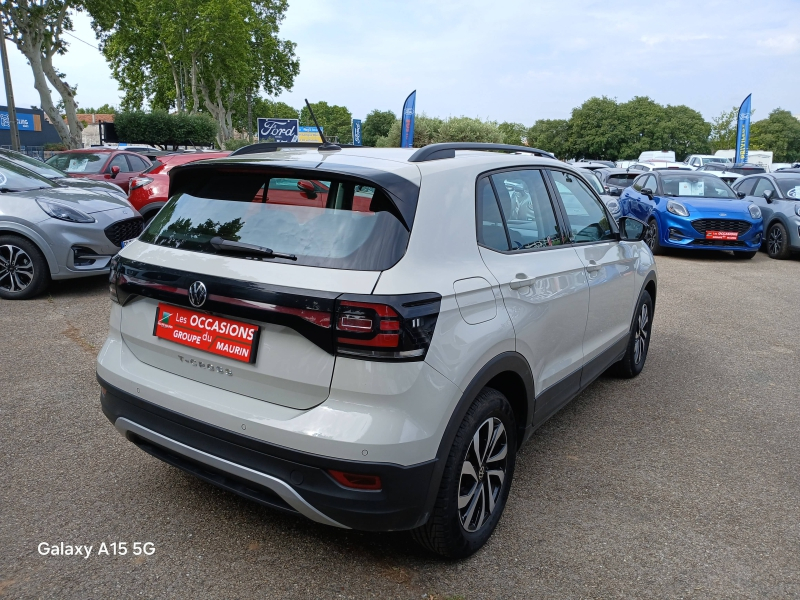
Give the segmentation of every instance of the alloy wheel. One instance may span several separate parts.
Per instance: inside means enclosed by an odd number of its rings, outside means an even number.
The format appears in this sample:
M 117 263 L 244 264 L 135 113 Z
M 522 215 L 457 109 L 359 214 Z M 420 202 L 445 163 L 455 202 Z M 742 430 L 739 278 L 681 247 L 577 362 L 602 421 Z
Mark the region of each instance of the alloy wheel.
M 784 238 L 783 233 L 780 227 L 775 226 L 770 229 L 768 239 L 768 246 L 769 254 L 774 256 L 780 254 L 782 250 L 784 242 Z
M 648 226 L 644 238 L 645 242 L 651 250 L 653 250 L 657 239 L 658 233 L 657 225 L 655 221 L 651 221 Z
M 648 335 L 649 313 L 647 304 L 643 303 L 637 321 L 635 330 L 634 347 L 634 356 L 633 354 L 634 364 L 638 365 L 643 358 L 646 348 Z
M 0 247 L 0 288 L 8 291 L 14 293 L 20 292 L 26 289 L 34 280 L 34 267 L 32 259 L 22 248 L 12 245 L 4 245 Z
M 462 465 L 459 486 L 458 507 L 461 524 L 467 532 L 474 532 L 480 529 L 489 518 L 495 509 L 502 490 L 507 468 L 508 440 L 504 425 L 498 418 L 490 417 L 482 423 L 475 433 L 468 448 Z

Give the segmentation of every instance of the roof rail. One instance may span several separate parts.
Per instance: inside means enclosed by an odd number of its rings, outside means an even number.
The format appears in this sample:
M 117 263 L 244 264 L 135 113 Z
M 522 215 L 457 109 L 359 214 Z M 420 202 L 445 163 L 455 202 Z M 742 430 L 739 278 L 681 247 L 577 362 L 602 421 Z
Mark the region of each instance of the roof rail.
M 547 158 L 556 159 L 554 155 L 545 151 L 525 146 L 520 146 L 504 144 L 467 142 L 449 142 L 441 143 L 431 144 L 417 150 L 408 160 L 410 162 L 423 162 L 451 158 L 455 158 L 455 150 L 478 150 L 528 153 Z
M 283 148 L 318 148 L 324 151 L 321 144 L 317 142 L 261 142 L 242 147 L 232 152 L 230 156 L 239 156 L 243 155 L 277 151 Z M 338 148 L 354 148 L 355 146 L 342 144 L 338 144 Z

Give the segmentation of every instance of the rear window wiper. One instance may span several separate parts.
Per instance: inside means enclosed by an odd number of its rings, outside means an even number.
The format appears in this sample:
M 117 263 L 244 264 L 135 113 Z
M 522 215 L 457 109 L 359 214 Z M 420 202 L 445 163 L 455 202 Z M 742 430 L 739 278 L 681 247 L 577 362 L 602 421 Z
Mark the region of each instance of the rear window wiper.
M 215 236 L 209 240 L 210 245 L 219 252 L 239 254 L 261 258 L 279 258 L 297 261 L 297 256 L 292 254 L 276 252 L 268 248 L 246 243 L 228 240 L 218 236 Z

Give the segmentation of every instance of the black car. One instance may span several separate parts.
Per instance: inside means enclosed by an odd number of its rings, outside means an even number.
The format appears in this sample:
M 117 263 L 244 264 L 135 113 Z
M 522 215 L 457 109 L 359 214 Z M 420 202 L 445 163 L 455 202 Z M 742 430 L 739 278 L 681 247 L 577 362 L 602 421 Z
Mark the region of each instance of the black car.
M 632 181 L 642 173 L 640 171 L 615 168 L 608 168 L 606 169 L 595 170 L 595 174 L 599 177 L 603 185 L 606 189 L 607 194 L 613 196 L 619 196 L 625 188 L 631 185 Z
M 616 163 L 612 161 L 598 160 L 592 160 L 580 159 L 574 163 L 574 166 L 580 168 L 584 169 L 593 170 L 616 167 Z
M 696 169 L 699 171 L 730 172 L 745 175 L 749 175 L 765 173 L 766 171 L 764 168 L 758 165 L 750 163 L 737 163 L 733 164 L 729 163 L 708 163 Z

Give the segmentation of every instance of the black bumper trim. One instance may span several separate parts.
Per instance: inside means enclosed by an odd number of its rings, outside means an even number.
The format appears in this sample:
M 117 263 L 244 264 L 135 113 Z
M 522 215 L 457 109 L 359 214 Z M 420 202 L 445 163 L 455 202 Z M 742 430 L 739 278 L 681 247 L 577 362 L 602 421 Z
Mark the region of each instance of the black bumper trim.
M 101 394 L 102 411 L 112 423 L 124 418 L 170 439 L 233 463 L 267 474 L 289 484 L 309 505 L 338 523 L 354 529 L 372 531 L 390 531 L 411 529 L 424 523 L 428 517 L 425 505 L 429 495 L 436 459 L 408 467 L 395 464 L 341 460 L 294 450 L 238 434 L 180 414 L 127 393 L 107 383 L 98 376 L 98 381 L 105 392 Z M 151 442 L 129 434 L 129 439 L 150 454 L 208 482 L 265 505 L 284 510 L 293 510 L 270 490 L 196 462 Z M 379 491 L 361 491 L 345 489 L 326 473 L 328 469 L 381 476 L 383 489 Z

